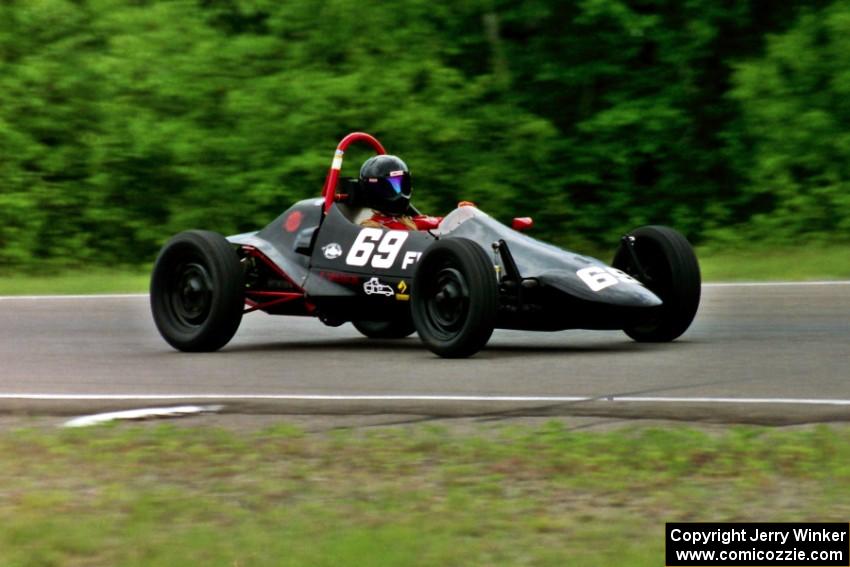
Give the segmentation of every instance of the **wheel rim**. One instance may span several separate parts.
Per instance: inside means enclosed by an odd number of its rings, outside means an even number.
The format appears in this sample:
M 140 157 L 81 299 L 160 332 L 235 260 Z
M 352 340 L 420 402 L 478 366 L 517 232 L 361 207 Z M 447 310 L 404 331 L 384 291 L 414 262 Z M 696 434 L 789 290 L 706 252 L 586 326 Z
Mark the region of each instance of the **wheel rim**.
M 428 291 L 425 304 L 428 319 L 432 326 L 443 335 L 453 335 L 460 330 L 466 318 L 469 305 L 469 293 L 466 279 L 462 273 L 455 268 L 447 267 L 439 271 L 434 279 L 434 283 Z
M 197 262 L 193 262 L 182 265 L 175 271 L 175 275 L 169 290 L 169 298 L 172 310 L 178 320 L 187 325 L 196 326 L 202 324 L 208 316 L 212 305 L 212 293 L 213 289 L 210 276 L 205 266 Z

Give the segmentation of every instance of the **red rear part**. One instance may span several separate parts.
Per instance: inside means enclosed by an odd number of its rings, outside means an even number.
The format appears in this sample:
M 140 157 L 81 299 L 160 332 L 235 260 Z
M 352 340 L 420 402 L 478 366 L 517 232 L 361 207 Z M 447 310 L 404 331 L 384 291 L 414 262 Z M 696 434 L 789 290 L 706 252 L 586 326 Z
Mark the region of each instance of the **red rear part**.
M 242 245 L 244 256 L 253 257 L 260 261 L 263 265 L 289 284 L 292 290 L 288 291 L 256 289 L 245 289 L 245 302 L 247 306 L 243 313 L 249 313 L 257 310 L 261 310 L 272 313 L 299 315 L 312 315 L 316 307 L 308 300 L 303 289 L 257 248 L 249 245 Z M 285 310 L 281 311 L 284 303 L 290 304 Z

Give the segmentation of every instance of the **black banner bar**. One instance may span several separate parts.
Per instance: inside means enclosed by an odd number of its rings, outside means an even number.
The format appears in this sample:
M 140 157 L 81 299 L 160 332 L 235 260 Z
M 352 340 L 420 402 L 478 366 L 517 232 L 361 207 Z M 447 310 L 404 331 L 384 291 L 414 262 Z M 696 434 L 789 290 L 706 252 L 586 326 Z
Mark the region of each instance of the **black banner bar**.
M 789 566 L 820 567 L 850 566 L 850 524 L 846 523 L 666 523 L 666 567 L 732 566 L 739 567 L 758 566 L 762 567 Z

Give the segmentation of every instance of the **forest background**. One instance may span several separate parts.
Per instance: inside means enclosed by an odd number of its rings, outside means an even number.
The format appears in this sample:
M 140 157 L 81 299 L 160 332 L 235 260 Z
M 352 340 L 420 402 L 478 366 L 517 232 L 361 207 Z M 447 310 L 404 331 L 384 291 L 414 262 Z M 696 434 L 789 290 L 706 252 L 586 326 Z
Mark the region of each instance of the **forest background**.
M 414 202 L 427 213 L 444 214 L 463 198 L 503 221 L 520 214 L 535 217 L 534 236 L 572 247 L 613 248 L 623 231 L 647 223 L 672 224 L 696 243 L 727 249 L 850 241 L 850 1 L 583 0 L 477 0 L 440 3 L 429 0 L 160 0 L 19 0 L 0 4 L 0 269 L 149 264 L 168 235 L 190 228 L 206 228 L 226 234 L 262 227 L 296 200 L 319 194 L 337 140 L 350 131 L 369 131 L 409 164 L 414 180 Z M 347 153 L 343 174 L 354 176 L 367 151 Z

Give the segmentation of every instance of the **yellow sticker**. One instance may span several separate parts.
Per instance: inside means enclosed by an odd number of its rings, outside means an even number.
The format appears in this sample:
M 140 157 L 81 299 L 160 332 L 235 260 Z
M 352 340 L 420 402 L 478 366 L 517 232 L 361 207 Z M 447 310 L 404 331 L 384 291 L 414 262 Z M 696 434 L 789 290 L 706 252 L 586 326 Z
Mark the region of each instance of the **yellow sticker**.
M 403 294 L 405 293 L 408 287 L 404 280 L 403 280 L 398 284 L 397 288 L 400 293 Z
M 395 294 L 395 296 L 396 300 L 401 301 L 409 301 L 410 297 L 409 294 Z

